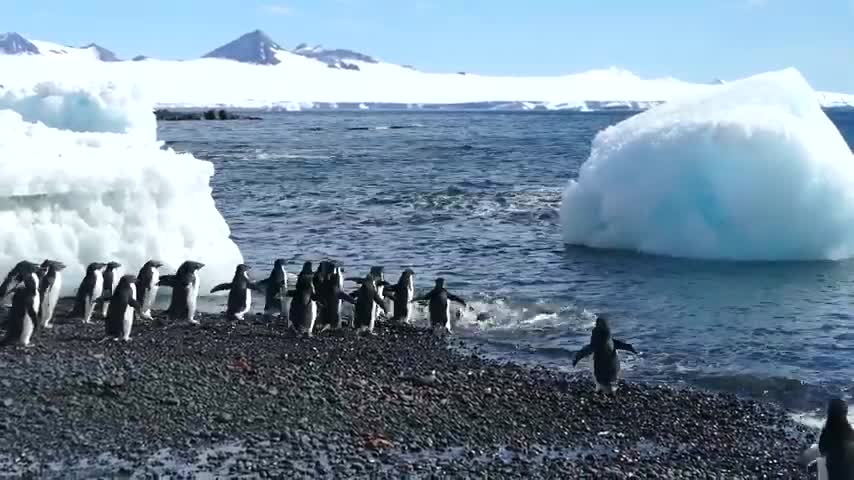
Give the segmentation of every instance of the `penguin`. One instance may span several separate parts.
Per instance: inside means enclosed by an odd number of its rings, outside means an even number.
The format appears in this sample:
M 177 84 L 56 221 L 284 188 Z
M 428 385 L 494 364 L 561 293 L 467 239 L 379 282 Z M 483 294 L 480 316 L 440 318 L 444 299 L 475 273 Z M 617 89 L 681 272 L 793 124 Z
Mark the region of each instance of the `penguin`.
M 103 289 L 103 272 L 106 267 L 106 264 L 98 262 L 88 264 L 86 273 L 77 291 L 74 307 L 71 313 L 72 317 L 82 319 L 83 323 L 87 324 L 91 323 L 91 317 L 94 310 L 96 302 L 100 299 Z
M 321 332 L 326 331 L 327 329 L 338 330 L 341 326 L 341 318 L 340 313 L 343 300 L 355 305 L 356 301 L 352 297 L 343 291 L 343 277 L 340 267 L 333 265 L 332 272 L 321 285 L 318 294 L 320 301 L 325 305 L 320 311 L 320 322 L 323 326 Z
M 303 333 L 310 337 L 313 336 L 313 331 L 317 316 L 318 307 L 316 295 L 312 278 L 305 274 L 305 270 L 301 273 L 295 289 L 287 292 L 287 297 L 292 297 L 289 310 L 289 327 L 294 329 L 298 333 Z
M 36 272 L 39 270 L 39 265 L 33 262 L 24 260 L 17 263 L 11 270 L 0 284 L 0 299 L 5 303 L 6 298 L 21 282 L 24 274 L 28 274 Z
M 29 273 L 20 273 L 11 280 L 20 285 L 15 288 L 12 298 L 12 307 L 8 316 L 6 337 L 2 340 L 2 345 L 16 344 L 26 347 L 30 347 L 30 341 L 38 316 L 39 297 L 37 276 L 35 272 Z
M 376 316 L 378 308 L 382 308 L 384 312 L 388 312 L 386 306 L 377 289 L 377 279 L 372 274 L 368 274 L 361 282 L 361 286 L 356 295 L 356 299 L 353 317 L 353 326 L 361 333 L 374 334 L 374 329 L 376 321 Z
M 454 301 L 463 305 L 467 306 L 466 302 L 461 298 L 450 293 L 445 287 L 445 282 L 444 278 L 440 277 L 435 280 L 435 285 L 433 289 L 427 293 L 417 298 L 413 299 L 413 302 L 429 301 L 429 311 L 430 323 L 434 333 L 438 335 L 443 332 L 451 333 L 451 328 L 450 301 Z
M 159 286 L 168 286 L 172 288 L 172 292 L 170 304 L 167 310 L 167 318 L 170 320 L 185 320 L 192 324 L 199 324 L 200 322 L 195 319 L 200 282 L 199 270 L 204 267 L 204 264 L 194 261 L 184 261 L 174 275 L 168 275 L 160 276 L 158 283 Z
M 148 320 L 152 320 L 151 310 L 154 304 L 159 287 L 158 283 L 160 277 L 158 269 L 163 266 L 162 262 L 155 260 L 148 260 L 141 268 L 135 280 L 137 300 L 141 303 L 141 308 L 139 312 L 140 317 Z
M 116 270 L 122 266 L 120 263 L 114 262 L 108 262 L 103 273 L 103 289 L 101 297 L 102 297 L 102 310 L 101 314 L 102 318 L 106 318 L 109 306 L 109 298 L 111 297 L 114 287 L 117 283 L 118 279 L 116 276 Z
M 310 283 L 314 286 L 314 281 L 315 273 L 312 268 L 312 261 L 305 261 L 303 265 L 302 269 L 298 275 L 297 284 L 297 288 L 306 288 L 305 284 L 306 282 Z
M 61 273 L 67 266 L 61 262 L 50 260 L 45 260 L 42 264 L 41 269 L 45 272 L 40 279 L 39 286 L 40 305 L 39 312 L 39 327 L 47 329 L 52 329 L 52 322 L 56 306 L 58 302 L 62 285 L 62 278 Z
M 817 462 L 819 480 L 854 479 L 854 432 L 847 418 L 848 406 L 844 400 L 837 398 L 831 398 L 828 403 L 826 422 L 820 433 L 818 444 L 804 451 L 801 461 L 807 465 L 813 462 Z
M 274 263 L 273 268 L 268 278 L 260 281 L 257 285 L 265 294 L 265 299 L 264 316 L 271 317 L 274 313 L 278 313 L 280 316 L 286 314 L 285 305 L 285 299 L 287 296 L 287 273 L 285 267 L 285 261 L 282 259 L 277 259 Z
M 620 369 L 620 362 L 616 350 L 622 350 L 638 354 L 632 345 L 613 338 L 607 320 L 602 316 L 598 316 L 591 337 L 590 343 L 577 352 L 572 363 L 573 367 L 581 360 L 592 354 L 593 358 L 593 371 L 597 389 L 609 393 L 614 393 L 617 388 L 617 379 Z
M 210 293 L 215 293 L 220 291 L 229 290 L 228 300 L 226 314 L 229 319 L 242 321 L 245 315 L 251 308 L 251 290 L 259 288 L 252 283 L 249 277 L 249 273 L 250 267 L 244 264 L 237 265 L 233 279 L 230 283 L 219 284 L 212 289 Z
M 414 299 L 414 270 L 407 268 L 402 272 L 398 281 L 395 285 L 390 286 L 382 293 L 386 294 L 390 292 L 393 294 L 394 310 L 392 321 L 397 321 L 406 323 L 410 323 L 412 314 L 412 310 L 409 305 Z
M 381 266 L 372 266 L 367 278 L 374 278 L 374 287 L 382 300 L 386 296 L 391 296 L 385 294 L 384 288 L 391 285 L 384 278 L 384 268 Z M 381 303 L 374 303 L 372 317 L 376 319 L 380 306 L 383 306 L 383 311 L 388 313 L 384 299 Z M 348 280 L 361 285 L 365 282 L 365 279 L 351 277 L 346 279 Z M 358 296 L 360 289 L 350 294 L 351 296 L 356 297 Z
M 140 309 L 141 305 L 136 298 L 136 278 L 132 275 L 124 275 L 119 279 L 117 284 L 107 299 L 109 306 L 105 320 L 106 337 L 127 342 L 131 340 L 131 333 L 134 317 L 134 311 Z

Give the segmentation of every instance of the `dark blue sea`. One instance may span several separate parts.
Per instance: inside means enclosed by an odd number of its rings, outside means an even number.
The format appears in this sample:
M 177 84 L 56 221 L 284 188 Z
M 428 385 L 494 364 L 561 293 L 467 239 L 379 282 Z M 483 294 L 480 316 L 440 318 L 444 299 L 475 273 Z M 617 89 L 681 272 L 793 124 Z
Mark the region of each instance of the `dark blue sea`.
M 824 262 L 739 263 L 685 260 L 567 246 L 562 243 L 558 211 L 563 189 L 586 159 L 595 133 L 630 116 L 626 113 L 488 112 L 302 112 L 262 114 L 263 121 L 162 123 L 158 135 L 175 149 L 214 163 L 213 195 L 249 265 L 266 273 L 275 257 L 287 258 L 294 273 L 304 260 L 338 259 L 350 275 L 364 275 L 372 265 L 383 265 L 391 282 L 406 266 L 416 270 L 416 289 L 428 289 L 436 276 L 445 276 L 450 290 L 467 299 L 476 311 L 464 314 L 455 324 L 455 334 L 490 355 L 570 370 L 574 352 L 588 341 L 595 313 L 608 314 L 615 337 L 632 343 L 642 355 L 623 355 L 626 380 L 683 384 L 727 391 L 778 401 L 795 411 L 819 409 L 830 393 L 850 398 L 854 366 L 854 261 Z M 854 114 L 829 114 L 851 146 L 854 142 Z

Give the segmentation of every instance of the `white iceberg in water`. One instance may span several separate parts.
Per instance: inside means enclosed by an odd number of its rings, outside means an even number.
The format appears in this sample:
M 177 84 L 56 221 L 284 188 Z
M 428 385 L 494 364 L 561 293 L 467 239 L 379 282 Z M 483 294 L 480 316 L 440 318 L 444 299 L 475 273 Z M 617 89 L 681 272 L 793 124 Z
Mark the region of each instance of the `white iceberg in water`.
M 74 292 L 89 262 L 114 260 L 123 264 L 125 272 L 135 274 L 144 262 L 152 258 L 164 261 L 166 273 L 188 258 L 207 264 L 200 273 L 205 287 L 231 278 L 234 266 L 244 259 L 230 236 L 230 229 L 215 206 L 209 181 L 214 172 L 212 163 L 162 148 L 156 137 L 156 123 L 150 104 L 134 94 L 108 85 L 82 88 L 44 82 L 19 91 L 0 92 L 0 263 L 0 277 L 22 258 L 39 262 L 46 258 L 60 260 L 68 266 L 64 284 L 65 293 Z
M 627 249 L 670 256 L 738 260 L 793 260 L 849 258 L 854 254 L 854 156 L 837 129 L 821 109 L 815 93 L 797 70 L 787 68 L 722 85 L 703 95 L 662 105 L 626 120 L 599 133 L 594 139 L 590 156 L 581 167 L 577 180 L 570 180 L 562 198 L 561 219 L 565 242 L 593 247 Z

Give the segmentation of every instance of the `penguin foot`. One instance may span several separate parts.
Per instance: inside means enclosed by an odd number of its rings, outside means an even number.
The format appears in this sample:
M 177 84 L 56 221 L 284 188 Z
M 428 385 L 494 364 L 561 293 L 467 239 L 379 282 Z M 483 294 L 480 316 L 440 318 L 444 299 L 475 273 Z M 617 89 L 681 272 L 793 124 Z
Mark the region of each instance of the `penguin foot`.
M 196 319 L 189 319 L 188 322 L 192 325 L 200 325 L 200 321 Z

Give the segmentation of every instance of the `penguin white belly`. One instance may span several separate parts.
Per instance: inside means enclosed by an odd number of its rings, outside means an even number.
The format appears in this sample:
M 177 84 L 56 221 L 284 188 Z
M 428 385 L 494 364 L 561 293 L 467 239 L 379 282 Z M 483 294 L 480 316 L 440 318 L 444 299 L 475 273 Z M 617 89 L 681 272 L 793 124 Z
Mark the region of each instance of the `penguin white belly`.
M 310 301 L 306 312 L 306 332 L 308 336 L 312 336 L 314 327 L 316 321 L 318 308 L 316 301 Z
M 129 342 L 132 329 L 134 317 L 134 308 L 130 305 L 128 305 L 125 310 L 123 318 L 122 339 Z M 136 291 L 136 286 L 131 282 L 130 287 L 131 292 L 130 299 L 135 300 L 137 296 Z
M 146 290 L 145 298 L 143 299 L 142 312 L 142 316 L 151 319 L 151 310 L 155 302 L 159 287 L 157 284 L 159 280 L 159 271 L 153 267 L 151 269 L 151 282 Z
M 44 312 L 45 326 L 50 327 L 58 300 L 60 295 L 60 291 L 62 286 L 62 280 L 61 275 L 57 272 L 52 286 L 46 294 L 47 299 L 46 306 L 46 311 Z
M 244 309 L 237 313 L 237 317 L 242 320 L 247 313 L 248 313 L 251 308 L 251 289 L 247 288 L 245 292 L 245 300 Z
M 445 330 L 449 333 L 451 332 L 451 322 L 450 307 L 450 303 L 449 300 L 446 304 L 445 309 L 445 325 L 443 326 Z
M 372 318 L 371 323 L 370 330 L 372 333 L 374 323 L 379 313 L 380 307 L 375 301 L 373 304 L 371 318 Z M 384 290 L 384 286 L 377 286 L 377 292 L 380 299 L 384 299 L 383 294 Z
M 102 308 L 102 317 L 106 318 L 109 306 L 109 300 L 106 300 L 102 302 L 101 310 Z M 105 288 L 109 288 L 110 292 L 115 293 L 115 285 L 104 285 Z M 112 283 L 116 284 L 115 279 L 115 277 Z
M 188 318 L 189 322 L 194 323 L 199 323 L 195 319 L 195 315 L 197 307 L 197 301 L 199 292 L 200 284 L 200 277 L 198 273 L 195 273 L 193 282 L 188 290 L 187 306 L 188 308 Z
M 407 285 L 406 296 L 405 300 L 407 304 L 406 312 L 403 319 L 404 322 L 409 323 L 411 322 L 412 312 L 413 308 L 410 304 L 414 298 L 414 287 L 413 283 L 410 278 L 409 284 Z
M 31 317 L 27 311 L 23 314 L 21 335 L 19 341 L 22 346 L 29 346 L 32 334 L 33 334 L 36 319 Z M 37 291 L 32 304 L 34 310 L 38 311 L 39 301 L 39 295 Z

